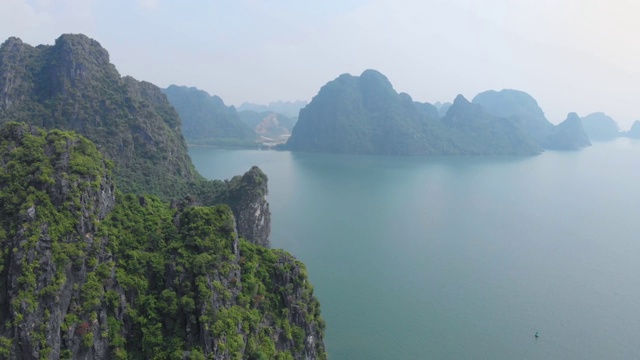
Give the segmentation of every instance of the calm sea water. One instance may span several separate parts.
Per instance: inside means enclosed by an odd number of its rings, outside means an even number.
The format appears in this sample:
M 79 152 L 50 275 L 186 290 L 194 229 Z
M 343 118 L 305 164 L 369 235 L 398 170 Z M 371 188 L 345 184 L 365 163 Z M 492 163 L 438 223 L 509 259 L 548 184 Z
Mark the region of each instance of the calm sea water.
M 355 156 L 203 148 L 194 147 L 189 150 L 197 169 L 208 178 L 227 178 L 259 165 L 269 177 L 273 246 L 287 250 L 306 263 L 328 327 L 325 340 L 330 359 L 640 359 L 640 142 L 623 139 L 608 143 L 599 143 L 580 152 L 548 152 L 536 157 L 449 157 L 419 158 Z

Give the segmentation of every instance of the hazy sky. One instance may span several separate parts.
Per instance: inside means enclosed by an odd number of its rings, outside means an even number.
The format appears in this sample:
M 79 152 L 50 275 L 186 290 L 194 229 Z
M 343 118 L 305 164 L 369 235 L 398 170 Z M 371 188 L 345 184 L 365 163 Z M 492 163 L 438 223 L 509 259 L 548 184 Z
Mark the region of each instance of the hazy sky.
M 0 5 L 0 39 L 15 35 L 31 45 L 52 44 L 61 33 L 83 33 L 97 40 L 109 51 L 112 61 L 121 73 L 165 87 L 171 84 L 195 86 L 222 97 L 227 104 L 238 105 L 245 101 L 264 103 L 277 100 L 310 100 L 324 84 L 342 73 L 359 74 L 367 68 L 377 69 L 388 77 L 397 91 L 407 92 L 417 101 L 451 101 L 460 92 L 469 99 L 484 90 L 510 88 L 526 91 L 537 99 L 550 121 L 558 124 L 572 110 L 582 116 L 595 111 L 607 112 L 626 130 L 640 115 L 640 0 L 253 0 L 1 0 Z

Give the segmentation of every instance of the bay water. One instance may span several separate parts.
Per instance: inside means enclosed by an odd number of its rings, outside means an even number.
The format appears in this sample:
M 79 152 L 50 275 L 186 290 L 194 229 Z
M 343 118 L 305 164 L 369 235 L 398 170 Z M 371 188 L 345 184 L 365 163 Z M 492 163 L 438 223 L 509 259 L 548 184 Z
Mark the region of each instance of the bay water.
M 620 139 L 574 152 L 546 152 L 536 157 L 390 157 L 318 154 L 190 147 L 190 155 L 198 170 L 207 178 L 222 179 L 246 172 L 252 165 L 258 165 L 269 177 L 269 199 L 272 215 L 271 247 L 286 249 L 306 264 L 327 325 L 325 343 L 330 359 L 640 359 L 640 141 Z

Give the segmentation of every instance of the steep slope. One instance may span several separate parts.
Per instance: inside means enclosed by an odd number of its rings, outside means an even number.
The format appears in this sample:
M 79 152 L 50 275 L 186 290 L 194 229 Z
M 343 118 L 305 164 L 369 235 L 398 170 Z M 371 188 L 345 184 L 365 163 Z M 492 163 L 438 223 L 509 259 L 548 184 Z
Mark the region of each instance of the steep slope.
M 554 131 L 549 138 L 549 144 L 553 144 L 552 150 L 577 150 L 584 147 L 590 146 L 591 144 L 587 135 L 584 131 L 582 125 L 582 121 L 576 113 L 569 113 L 567 119 L 555 127 Z
M 616 121 L 607 115 L 601 112 L 593 113 L 581 118 L 584 131 L 591 141 L 608 141 L 616 138 L 621 135 Z
M 62 35 L 56 40 L 54 45 L 33 47 L 15 38 L 8 39 L 0 48 L 0 123 L 8 121 L 22 121 L 42 127 L 75 130 L 95 141 L 110 158 L 116 159 L 115 176 L 121 189 L 167 195 L 175 195 L 185 192 L 188 182 L 199 178 L 189 159 L 185 142 L 180 133 L 180 119 L 156 86 L 149 83 L 137 81 L 129 77 L 121 78 L 114 66 L 110 63 L 107 51 L 97 42 L 83 35 Z
M 299 101 L 278 101 L 272 102 L 268 105 L 263 105 L 250 103 L 246 102 L 240 105 L 237 110 L 240 112 L 242 111 L 265 112 L 273 112 L 281 114 L 289 118 L 296 118 L 298 115 L 300 110 L 308 104 L 306 101 L 297 100 Z
M 171 104 L 175 107 L 182 121 L 182 132 L 189 143 L 208 144 L 254 144 L 256 137 L 255 132 L 241 121 L 234 107 L 227 107 L 219 96 L 211 96 L 206 92 L 193 87 L 171 85 L 166 89 L 162 90 Z
M 300 151 L 392 155 L 469 154 L 493 154 L 529 155 L 539 153 L 539 148 L 528 135 L 508 121 L 485 112 L 462 97 L 458 97 L 442 120 L 433 105 L 414 102 L 409 95 L 396 92 L 386 77 L 375 70 L 366 70 L 358 77 L 345 74 L 326 84 L 307 106 L 301 110 L 299 119 L 285 148 Z
M 398 94 L 385 76 L 374 70 L 366 70 L 358 77 L 344 74 L 323 86 L 310 103 L 300 111 L 299 119 L 287 144 L 287 149 L 303 151 L 345 153 L 399 155 L 418 155 L 428 151 L 423 131 L 423 120 L 410 97 Z
M 636 120 L 632 125 L 632 126 L 629 131 L 626 132 L 625 135 L 630 138 L 640 139 L 640 121 Z
M 0 46 L 0 124 L 9 121 L 21 121 L 48 129 L 74 130 L 95 142 L 103 153 L 115 163 L 114 176 L 120 189 L 125 192 L 155 194 L 166 200 L 183 197 L 190 194 L 212 201 L 228 197 L 230 182 L 204 180 L 196 171 L 190 159 L 181 129 L 180 118 L 159 88 L 149 82 L 140 82 L 130 77 L 121 78 L 114 66 L 109 61 L 109 54 L 98 42 L 83 35 L 66 34 L 59 37 L 53 46 L 42 45 L 33 47 L 16 38 L 10 38 Z M 235 211 L 239 222 L 248 224 L 269 221 L 269 210 L 265 198 L 267 177 L 262 173 L 264 187 L 250 193 L 259 195 L 249 202 L 252 208 L 260 207 L 261 211 L 252 213 L 244 210 L 237 204 L 229 204 Z M 258 244 L 268 244 L 269 226 L 263 226 L 260 234 L 253 229 L 248 233 L 241 231 L 241 235 Z M 212 205 L 220 202 L 201 201 L 202 205 Z
M 0 128 L 0 323 L 0 357 L 8 359 L 128 359 L 162 358 L 219 359 L 326 359 L 322 337 L 324 322 L 303 265 L 287 253 L 258 246 L 237 237 L 233 214 L 227 206 L 203 207 L 191 206 L 188 199 L 170 205 L 153 196 L 123 195 L 115 190 L 111 175 L 112 164 L 102 156 L 94 144 L 73 133 L 54 130 L 47 133 L 25 124 L 9 123 Z

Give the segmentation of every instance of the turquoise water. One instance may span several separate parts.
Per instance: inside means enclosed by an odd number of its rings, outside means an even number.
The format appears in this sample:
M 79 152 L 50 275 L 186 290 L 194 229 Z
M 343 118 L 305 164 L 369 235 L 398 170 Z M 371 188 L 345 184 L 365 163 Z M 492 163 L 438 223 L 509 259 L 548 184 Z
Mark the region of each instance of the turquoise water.
M 197 169 L 207 178 L 227 178 L 259 165 L 269 177 L 273 247 L 286 249 L 306 263 L 327 324 L 325 343 L 332 359 L 640 359 L 640 142 L 620 138 L 614 142 L 597 144 L 580 152 L 547 152 L 537 157 L 463 157 L 409 158 L 315 154 L 244 150 L 226 150 L 194 147 L 189 150 Z

